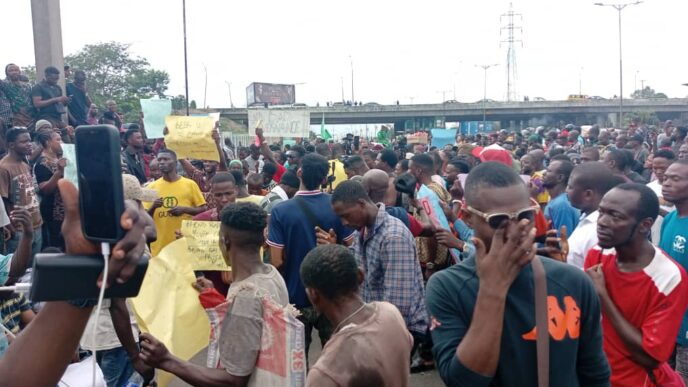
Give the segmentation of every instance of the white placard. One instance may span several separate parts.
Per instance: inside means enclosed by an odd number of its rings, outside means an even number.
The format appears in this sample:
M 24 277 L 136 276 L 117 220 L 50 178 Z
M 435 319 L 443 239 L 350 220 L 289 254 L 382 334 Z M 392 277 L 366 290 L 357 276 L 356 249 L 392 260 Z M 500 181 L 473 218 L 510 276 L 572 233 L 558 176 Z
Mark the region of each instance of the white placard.
M 310 113 L 306 110 L 288 110 L 266 109 L 248 109 L 249 130 L 250 134 L 261 119 L 265 137 L 308 137 L 310 128 Z

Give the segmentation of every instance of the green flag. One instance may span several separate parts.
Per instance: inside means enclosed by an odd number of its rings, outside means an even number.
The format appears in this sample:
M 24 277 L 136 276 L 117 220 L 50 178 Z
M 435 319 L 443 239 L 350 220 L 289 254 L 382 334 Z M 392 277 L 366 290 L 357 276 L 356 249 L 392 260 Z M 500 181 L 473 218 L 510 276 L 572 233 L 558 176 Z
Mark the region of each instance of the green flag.
M 389 136 L 388 138 L 389 131 L 388 133 L 389 129 L 387 126 L 383 125 L 377 134 L 377 141 L 385 146 L 389 146 L 390 145 Z
M 322 118 L 320 132 L 320 136 L 326 141 L 332 138 L 331 134 L 329 132 L 325 127 L 325 117 L 323 112 Z

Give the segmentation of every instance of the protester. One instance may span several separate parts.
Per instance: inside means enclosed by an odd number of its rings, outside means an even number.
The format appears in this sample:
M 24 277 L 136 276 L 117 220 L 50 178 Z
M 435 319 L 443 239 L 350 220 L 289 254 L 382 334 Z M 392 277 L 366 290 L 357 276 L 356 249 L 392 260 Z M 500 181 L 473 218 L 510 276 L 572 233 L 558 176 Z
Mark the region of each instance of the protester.
M 250 156 L 242 159 L 248 163 L 249 171 L 260 174 L 264 165 L 264 162 L 261 156 L 260 152 L 260 148 L 253 143 L 249 148 L 250 152 Z
M 76 70 L 74 73 L 74 82 L 66 84 L 66 94 L 70 99 L 68 104 L 69 114 L 69 124 L 74 127 L 88 124 L 88 115 L 92 103 L 85 86 L 86 76 L 85 72 L 81 70 Z M 66 73 L 65 74 L 65 78 L 67 78 Z
M 259 196 L 262 202 L 263 197 L 268 193 L 263 188 L 263 181 L 264 183 L 263 175 L 255 172 L 250 172 L 246 178 L 247 189 L 250 195 Z M 259 202 L 254 204 L 260 204 L 260 200 Z
M 140 130 L 137 126 L 127 130 L 123 135 L 123 139 L 126 144 L 126 148 L 121 153 L 122 164 L 125 172 L 136 177 L 141 184 L 146 183 L 148 179 L 147 166 L 148 162 L 144 153 L 144 140 Z
M 358 293 L 365 275 L 359 267 L 354 256 L 346 247 L 338 245 L 318 246 L 308 253 L 301 264 L 300 273 L 309 299 L 316 310 L 325 315 L 335 329 L 331 338 L 325 346 L 316 363 L 312 366 L 308 375 L 306 386 L 396 386 L 403 387 L 408 386 L 409 365 L 412 340 L 406 328 L 403 318 L 394 306 L 385 302 L 365 302 Z
M 159 152 L 157 159 L 163 177 L 149 184 L 148 188 L 156 190 L 160 196 L 156 201 L 145 203 L 148 213 L 153 217 L 158 234 L 157 240 L 151 244 L 151 251 L 154 257 L 168 244 L 175 240 L 175 231 L 181 229 L 182 220 L 189 220 L 194 216 L 207 210 L 206 202 L 197 184 L 190 179 L 177 175 L 177 156 L 174 151 L 167 149 Z
M 375 204 L 368 196 L 360 182 L 347 181 L 342 183 L 334 192 L 332 198 L 332 208 L 345 226 L 359 230 L 353 245 L 354 253 L 365 274 L 361 291 L 363 299 L 367 302 L 378 301 L 387 301 L 396 306 L 404 318 L 407 327 L 416 341 L 421 341 L 425 334 L 428 324 L 424 298 L 423 278 L 419 262 L 416 257 L 416 249 L 412 234 L 400 220 L 388 214 L 383 203 Z M 336 243 L 336 239 L 325 231 L 319 231 L 318 236 L 319 242 Z
M 58 133 L 51 130 L 39 130 L 36 135 L 36 139 L 43 149 L 34 166 L 33 173 L 38 184 L 40 200 L 40 213 L 44 223 L 42 239 L 44 247 L 54 247 L 64 250 L 64 241 L 61 231 L 61 226 L 64 219 L 64 207 L 59 193 L 57 184 L 58 180 L 64 177 L 64 170 L 67 164 L 67 160 L 62 157 L 61 137 Z
M 348 179 L 352 179 L 356 176 L 362 176 L 370 170 L 365 162 L 362 157 L 356 155 L 348 157 L 344 164 L 345 172 Z
M 4 122 L 9 127 L 13 126 L 18 127 L 28 127 L 34 119 L 30 111 L 32 107 L 31 88 L 27 83 L 22 80 L 22 73 L 20 67 L 15 64 L 10 63 L 5 68 L 6 79 L 0 82 L 0 88 L 11 105 L 12 118 L 11 122 Z
M 60 130 L 64 142 L 71 142 L 66 129 L 66 125 L 62 117 L 66 112 L 66 106 L 70 101 L 70 97 L 63 95 L 62 89 L 58 84 L 60 73 L 58 69 L 52 66 L 45 68 L 45 78 L 33 87 L 31 91 L 32 102 L 37 111 L 35 118 L 38 120 L 43 119 L 50 121 L 55 128 Z
M 395 170 L 398 160 L 396 155 L 392 149 L 387 148 L 381 151 L 377 156 L 376 162 L 375 164 L 376 168 L 382 170 L 388 174 L 392 174 Z
M 43 224 L 43 220 L 40 213 L 39 203 L 36 192 L 36 187 L 31 170 L 25 159 L 31 154 L 31 140 L 28 130 L 21 128 L 13 128 L 6 132 L 6 139 L 8 147 L 8 154 L 0 160 L 0 192 L 6 209 L 10 212 L 17 208 L 25 208 L 31 213 L 33 234 L 32 255 L 42 250 L 42 233 L 40 229 Z M 11 238 L 7 243 L 8 251 L 15 251 L 18 243 L 24 230 L 11 228 Z
M 566 192 L 570 175 L 575 166 L 569 161 L 561 161 L 557 160 L 551 162 L 547 168 L 543 178 L 543 184 L 550 198 L 549 202 L 546 206 L 544 212 L 545 216 L 551 223 L 551 227 L 556 230 L 559 235 L 561 233 L 562 227 L 566 228 L 567 235 L 573 232 L 578 224 L 580 216 L 580 211 L 572 207 Z
M 646 185 L 657 195 L 660 205 L 659 215 L 652 228 L 651 237 L 653 244 L 658 244 L 660 241 L 661 227 L 663 223 L 664 217 L 674 209 L 673 205 L 665 200 L 664 199 L 662 193 L 662 184 L 664 180 L 664 174 L 671 163 L 675 161 L 676 157 L 672 151 L 665 149 L 660 149 L 650 156 L 648 159 L 650 166 L 649 172 L 651 172 L 655 179 Z
M 298 191 L 300 184 L 299 180 L 295 172 L 291 171 L 286 171 L 282 176 L 279 184 L 277 185 L 261 200 L 260 205 L 263 210 L 264 209 L 269 216 L 276 205 L 292 198 Z M 267 167 L 267 163 L 263 170 Z
M 351 244 L 355 236 L 353 231 L 344 226 L 331 207 L 330 195 L 320 191 L 320 187 L 326 182 L 329 167 L 326 158 L 316 154 L 308 154 L 301 160 L 297 175 L 300 181 L 300 188 L 293 198 L 273 208 L 270 218 L 267 243 L 270 247 L 270 262 L 282 272 L 289 292 L 289 302 L 295 305 L 301 312 L 300 320 L 305 324 L 306 353 L 308 353 L 313 328 L 317 329 L 322 344 L 326 343 L 331 333 L 331 327 L 325 318 L 315 311 L 307 298 L 299 273 L 300 266 L 307 253 L 316 247 L 316 227 L 335 236 L 337 243 L 344 244 Z
M 451 196 L 444 186 L 432 180 L 434 168 L 434 161 L 428 154 L 419 154 L 411 157 L 409 168 L 410 174 L 414 176 L 418 184 L 427 187 L 427 193 L 431 202 L 436 202 L 448 205 L 452 202 Z M 434 238 L 421 237 L 417 239 L 418 245 L 418 257 L 427 277 L 447 264 L 448 252 L 447 248 L 442 245 L 437 245 Z M 418 219 L 421 216 L 416 209 L 416 215 Z
M 530 159 L 530 165 L 524 168 L 523 161 L 522 162 L 522 174 L 530 175 L 530 179 L 529 186 L 531 195 L 543 208 L 549 201 L 549 196 L 543 184 L 543 179 L 546 169 L 544 165 L 545 155 L 544 151 L 540 149 L 536 149 L 529 152 L 527 155 Z
M 534 329 L 535 323 L 533 273 L 529 264 L 535 255 L 533 221 L 536 209 L 522 180 L 512 168 L 498 163 L 488 162 L 475 167 L 468 176 L 465 188 L 466 206 L 462 212 L 465 220 L 475 231 L 476 255 L 431 277 L 427 287 L 427 303 L 430 314 L 434 353 L 440 375 L 446 384 L 478 386 L 534 386 L 538 385 Z M 548 303 L 550 310 L 557 311 L 550 327 L 550 335 L 557 345 L 550 345 L 550 385 L 608 385 L 609 369 L 602 348 L 599 302 L 594 288 L 582 271 L 550 259 L 542 259 L 547 279 Z M 562 305 L 574 320 L 566 320 Z
M 599 204 L 605 194 L 616 185 L 622 184 L 624 180 L 619 176 L 614 175 L 603 163 L 591 162 L 576 166 L 571 173 L 567 190 L 568 197 L 572 206 L 580 211 L 582 215 L 578 225 L 568 238 L 569 251 L 567 257 L 567 263 L 582 269 L 588 251 L 598 243 L 597 231 L 598 211 Z
M 120 132 L 124 130 L 123 125 L 124 121 L 123 118 L 119 112 L 117 103 L 113 100 L 106 101 L 106 106 L 107 110 L 103 116 L 103 118 L 107 118 L 112 120 L 112 125 L 116 127 Z
M 235 180 L 236 184 L 237 190 L 236 202 L 250 202 L 255 204 L 259 204 L 263 200 L 263 196 L 256 195 L 249 193 L 246 178 L 243 173 L 235 170 L 230 170 L 230 172 L 233 176 Z M 260 175 L 257 176 L 260 177 Z
M 266 296 L 282 307 L 289 302 L 286 285 L 279 273 L 272 265 L 263 263 L 259 251 L 265 241 L 263 231 L 266 226 L 266 213 L 256 205 L 251 203 L 235 203 L 228 206 L 221 213 L 222 223 L 220 233 L 221 246 L 226 263 L 231 266 L 234 279 L 231 288 L 233 301 L 227 311 L 219 336 L 220 368 L 212 369 L 185 361 L 171 354 L 159 340 L 147 333 L 142 334 L 141 352 L 140 356 L 148 365 L 170 372 L 190 384 L 196 386 L 222 385 L 227 386 L 246 386 L 256 366 L 259 351 L 262 347 L 262 335 L 264 322 L 263 317 L 262 297 Z M 205 283 L 202 291 L 209 289 L 210 283 Z
M 583 150 L 580 157 L 581 161 L 581 163 L 594 162 L 595 162 L 599 161 L 600 157 L 600 153 L 598 149 L 594 147 L 584 148 Z
M 604 349 L 612 371 L 611 382 L 614 386 L 668 385 L 682 385 L 680 378 L 667 363 L 674 348 L 674 339 L 677 334 L 688 303 L 688 280 L 684 269 L 648 241 L 650 230 L 658 214 L 659 204 L 656 195 L 647 186 L 632 183 L 619 185 L 604 196 L 599 206 L 598 231 L 599 246 L 589 251 L 585 263 L 585 269 L 594 284 L 602 305 L 602 324 L 604 340 Z
M 0 255 L 0 286 L 11 285 L 17 282 L 19 278 L 23 275 L 32 258 L 31 246 L 32 240 L 32 231 L 24 232 L 15 252 L 4 255 Z M 14 227 L 30 230 L 32 221 L 30 213 L 25 209 L 18 209 L 11 212 L 8 219 L 6 214 L 3 212 L 3 223 L 12 223 Z M 5 319 L 10 320 L 14 317 L 11 310 L 0 310 L 0 321 L 6 329 L 14 329 L 13 324 L 5 324 Z M 1 359 L 7 349 L 7 343 L 5 331 L 3 329 L 0 333 L 0 357 Z M 19 327 L 17 326 L 13 333 L 18 333 Z M 17 313 L 21 312 L 17 309 Z
M 663 176 L 662 193 L 663 199 L 674 205 L 675 209 L 665 217 L 661 230 L 659 247 L 686 270 L 688 266 L 688 250 L 686 242 L 688 241 L 688 161 L 684 159 L 672 163 L 667 169 Z M 684 313 L 676 344 L 676 355 L 675 364 L 676 370 L 682 377 L 684 382 L 688 382 L 688 362 L 685 358 L 688 354 L 688 313 Z

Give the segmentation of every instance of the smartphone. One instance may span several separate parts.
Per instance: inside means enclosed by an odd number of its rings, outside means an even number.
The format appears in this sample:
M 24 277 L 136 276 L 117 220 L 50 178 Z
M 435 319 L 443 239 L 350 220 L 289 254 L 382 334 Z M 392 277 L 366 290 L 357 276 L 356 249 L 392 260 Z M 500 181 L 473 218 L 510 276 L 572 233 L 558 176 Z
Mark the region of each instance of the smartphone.
M 55 301 L 82 299 L 93 299 L 98 297 L 100 289 L 96 286 L 97 280 L 103 271 L 104 263 L 102 256 L 76 256 L 57 253 L 40 253 L 35 256 L 32 274 L 32 283 L 30 291 L 30 298 L 32 302 Z M 143 257 L 138 263 L 133 276 L 125 284 L 112 283 L 110 287 L 105 290 L 104 298 L 128 298 L 137 296 L 148 266 L 148 258 Z
M 92 241 L 115 243 L 124 235 L 120 223 L 121 217 L 124 211 L 124 204 L 121 172 L 120 145 L 120 138 L 119 131 L 112 125 L 95 125 L 93 126 L 81 126 L 76 129 L 75 136 L 75 143 L 76 163 L 79 185 L 79 198 L 83 236 Z

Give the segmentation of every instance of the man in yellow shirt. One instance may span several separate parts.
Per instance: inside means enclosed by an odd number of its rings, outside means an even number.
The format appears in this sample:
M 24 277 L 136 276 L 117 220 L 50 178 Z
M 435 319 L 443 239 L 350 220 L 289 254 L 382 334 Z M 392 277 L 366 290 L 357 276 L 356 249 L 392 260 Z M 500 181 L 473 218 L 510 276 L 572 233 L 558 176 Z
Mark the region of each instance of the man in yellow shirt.
M 177 157 L 174 151 L 167 149 L 159 152 L 157 160 L 162 177 L 149 184 L 148 188 L 156 190 L 160 196 L 156 201 L 145 203 L 145 207 L 154 220 L 157 231 L 157 240 L 151 244 L 151 251 L 153 256 L 157 256 L 161 249 L 175 240 L 175 231 L 180 230 L 183 220 L 190 220 L 194 216 L 207 210 L 206 202 L 197 184 L 193 180 L 177 175 Z

